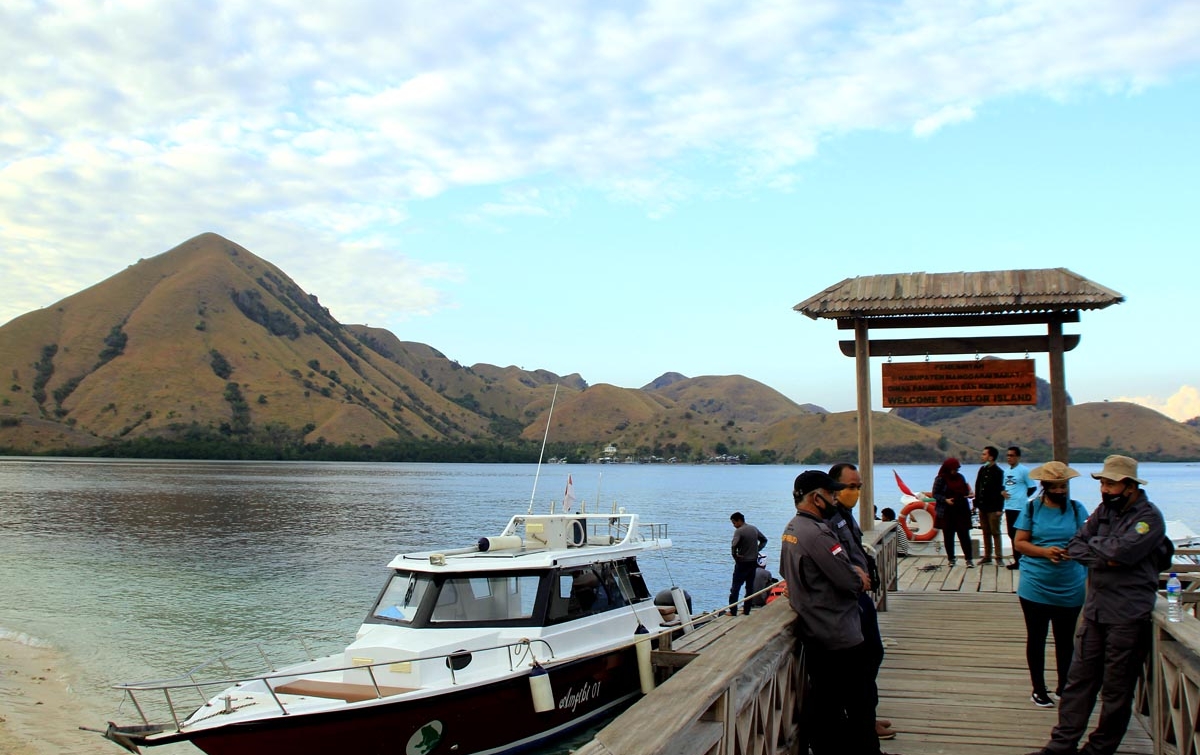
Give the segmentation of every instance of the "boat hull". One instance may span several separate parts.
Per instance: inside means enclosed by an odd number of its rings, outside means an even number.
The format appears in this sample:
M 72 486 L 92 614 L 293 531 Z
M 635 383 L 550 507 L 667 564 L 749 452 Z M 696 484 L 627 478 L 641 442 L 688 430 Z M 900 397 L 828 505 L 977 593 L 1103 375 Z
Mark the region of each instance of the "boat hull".
M 441 695 L 311 714 L 284 716 L 169 737 L 172 741 L 186 740 L 210 755 L 258 755 L 272 751 L 295 755 L 320 755 L 341 750 L 359 755 L 421 755 L 519 752 L 582 727 L 640 692 L 636 653 L 631 645 L 608 653 L 548 668 L 555 704 L 554 710 L 536 713 L 527 675 L 480 686 L 453 690 Z M 147 740 L 144 745 L 164 743 Z

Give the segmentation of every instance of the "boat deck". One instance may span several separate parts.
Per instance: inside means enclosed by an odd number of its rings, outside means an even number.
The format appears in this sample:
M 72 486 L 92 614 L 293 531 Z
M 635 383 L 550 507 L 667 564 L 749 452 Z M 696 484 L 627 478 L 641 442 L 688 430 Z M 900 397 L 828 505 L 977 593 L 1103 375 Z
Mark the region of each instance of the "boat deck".
M 879 717 L 890 719 L 899 734 L 896 740 L 883 743 L 884 749 L 911 755 L 1023 755 L 1044 745 L 1057 718 L 1057 708 L 1039 709 L 1029 701 L 1031 687 L 1024 655 L 1025 626 L 1015 592 L 1020 572 L 988 564 L 967 570 L 961 557 L 953 570 L 943 556 L 912 556 L 898 561 L 898 591 L 889 595 L 887 611 L 878 614 L 885 643 L 885 661 L 879 676 Z M 1154 752 L 1152 740 L 1135 715 L 1118 755 L 1147 755 Z M 1054 684 L 1053 645 L 1047 642 L 1048 683 Z

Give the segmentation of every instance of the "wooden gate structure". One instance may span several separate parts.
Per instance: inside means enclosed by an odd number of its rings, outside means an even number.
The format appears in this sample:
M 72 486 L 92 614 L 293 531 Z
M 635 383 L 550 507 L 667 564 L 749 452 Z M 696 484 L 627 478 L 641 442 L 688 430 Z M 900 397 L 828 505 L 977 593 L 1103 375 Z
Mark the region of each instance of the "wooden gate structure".
M 870 358 L 953 354 L 1048 353 L 1051 391 L 1052 439 L 1054 459 L 1069 462 L 1064 353 L 1078 345 L 1080 335 L 1063 335 L 1063 324 L 1078 322 L 1080 310 L 1100 309 L 1125 301 L 1122 295 L 1064 268 L 980 272 L 932 273 L 921 272 L 850 277 L 795 305 L 794 309 L 813 319 L 835 319 L 840 330 L 853 330 L 854 339 L 839 341 L 842 354 L 856 358 L 859 467 L 862 471 L 863 487 L 859 516 L 863 531 L 874 527 L 873 452 L 871 429 L 871 407 Z M 921 338 L 870 339 L 870 329 L 966 328 L 970 327 L 1046 325 L 1046 335 L 981 336 L 972 334 Z

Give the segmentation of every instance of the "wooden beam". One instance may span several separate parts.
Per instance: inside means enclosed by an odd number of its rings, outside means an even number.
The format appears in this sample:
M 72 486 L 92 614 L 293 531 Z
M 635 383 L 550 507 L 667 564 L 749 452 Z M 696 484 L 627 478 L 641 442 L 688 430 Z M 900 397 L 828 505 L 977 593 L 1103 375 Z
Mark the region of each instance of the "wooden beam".
M 864 318 L 847 316 L 837 318 L 837 327 L 841 330 L 853 330 L 857 321 L 863 321 L 872 329 L 920 328 L 939 327 L 978 327 L 983 326 L 1039 324 L 1079 322 L 1080 318 L 1078 310 L 1068 311 L 1001 314 L 906 315 L 871 317 Z
M 862 481 L 861 500 L 858 506 L 858 513 L 860 528 L 868 533 L 874 526 L 873 504 L 875 492 L 873 488 L 874 473 L 870 378 L 870 346 L 868 326 L 865 321 L 860 320 L 855 332 L 855 341 L 857 353 L 856 364 L 858 435 L 858 464 Z
M 958 337 L 907 339 L 874 339 L 869 342 L 869 354 L 874 357 L 965 354 L 1031 353 L 1051 352 L 1050 338 L 1046 336 L 999 336 L 995 337 Z M 1081 340 L 1078 334 L 1062 336 L 1063 346 L 1062 351 L 1072 351 Z M 841 340 L 838 345 L 844 356 L 856 357 L 855 341 Z
M 1054 459 L 1065 463 L 1069 462 L 1069 431 L 1067 397 L 1065 385 L 1065 368 L 1064 351 L 1072 349 L 1073 345 L 1066 345 L 1068 338 L 1063 335 L 1061 323 L 1052 323 L 1048 325 L 1049 357 L 1049 365 L 1051 396 L 1052 441 Z

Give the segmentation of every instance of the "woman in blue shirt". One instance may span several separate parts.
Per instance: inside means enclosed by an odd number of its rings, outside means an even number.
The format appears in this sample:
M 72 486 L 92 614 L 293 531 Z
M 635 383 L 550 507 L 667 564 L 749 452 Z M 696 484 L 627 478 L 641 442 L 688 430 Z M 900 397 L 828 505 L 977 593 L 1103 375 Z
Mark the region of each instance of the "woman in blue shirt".
M 1053 627 L 1057 673 L 1056 698 L 1065 683 L 1073 655 L 1074 629 L 1085 598 L 1086 568 L 1066 556 L 1066 545 L 1086 520 L 1087 512 L 1083 505 L 1069 497 L 1069 480 L 1080 474 L 1062 462 L 1051 461 L 1033 470 L 1029 477 L 1042 483 L 1041 493 L 1032 499 L 1020 513 L 1015 524 L 1014 550 L 1023 555 L 1018 593 L 1027 629 L 1026 655 L 1033 688 L 1031 702 L 1040 707 L 1054 707 L 1045 683 L 1045 647 L 1048 628 Z

